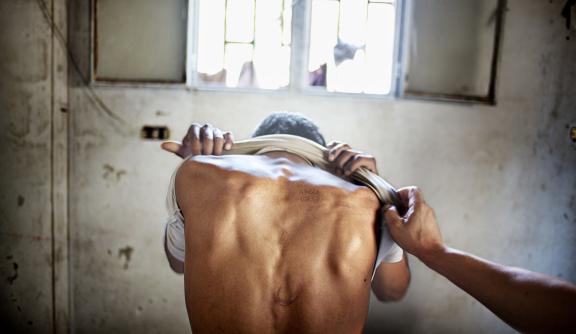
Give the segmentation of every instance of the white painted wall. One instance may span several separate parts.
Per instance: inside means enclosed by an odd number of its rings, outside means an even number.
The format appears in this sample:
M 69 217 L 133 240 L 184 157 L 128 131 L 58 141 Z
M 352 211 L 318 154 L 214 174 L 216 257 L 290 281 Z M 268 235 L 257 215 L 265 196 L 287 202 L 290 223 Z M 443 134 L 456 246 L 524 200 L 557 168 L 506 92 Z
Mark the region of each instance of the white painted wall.
M 316 120 L 328 139 L 344 140 L 377 156 L 382 174 L 397 186 L 419 184 L 436 212 L 447 243 L 494 261 L 535 270 L 576 282 L 576 147 L 569 143 L 566 125 L 576 123 L 576 36 L 567 41 L 564 23 L 559 14 L 564 1 L 510 0 L 504 28 L 496 107 L 378 99 L 280 94 L 260 94 L 188 91 L 181 89 L 124 88 L 96 88 L 91 92 L 82 83 L 72 65 L 70 72 L 69 103 L 69 146 L 70 161 L 69 190 L 71 315 L 73 332 L 170 333 L 190 331 L 184 306 L 183 279 L 170 271 L 161 247 L 161 228 L 165 217 L 164 198 L 169 177 L 178 160 L 160 151 L 157 143 L 141 141 L 138 134 L 143 124 L 166 124 L 178 138 L 192 121 L 207 121 L 234 132 L 237 138 L 247 137 L 261 119 L 274 110 L 298 111 Z M 20 261 L 19 278 L 12 286 L 1 280 L 0 302 L 1 314 L 23 327 L 30 318 L 46 332 L 51 330 L 51 269 L 45 259 L 53 254 L 43 240 L 49 238 L 50 194 L 47 186 L 50 146 L 49 123 L 46 110 L 49 98 L 49 78 L 43 76 L 35 83 L 18 79 L 38 64 L 33 58 L 47 41 L 47 28 L 30 1 L 0 1 L 1 25 L 16 27 L 0 33 L 0 90 L 2 154 L 9 158 L 0 160 L 2 186 L 0 208 L 0 271 L 4 277 L 10 276 L 12 259 Z M 412 258 L 413 282 L 405 301 L 392 304 L 372 303 L 366 329 L 367 333 L 505 333 L 513 331 L 474 300 Z M 87 1 L 70 1 L 69 26 L 70 45 L 79 68 L 86 70 L 88 49 Z M 21 316 L 12 296 L 24 305 Z M 18 194 L 26 198 L 22 207 L 18 207 Z M 14 233 L 41 238 L 32 241 Z M 10 58 L 7 46 L 18 52 Z M 101 101 L 109 107 L 108 112 L 98 106 Z

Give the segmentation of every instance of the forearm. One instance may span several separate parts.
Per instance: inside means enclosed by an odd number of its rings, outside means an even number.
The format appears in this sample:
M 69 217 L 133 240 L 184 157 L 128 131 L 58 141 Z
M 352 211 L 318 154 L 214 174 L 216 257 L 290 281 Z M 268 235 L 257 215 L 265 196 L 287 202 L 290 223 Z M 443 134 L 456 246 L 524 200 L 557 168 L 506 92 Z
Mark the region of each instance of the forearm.
M 574 329 L 576 325 L 576 289 L 573 285 L 551 277 L 517 268 L 502 266 L 450 248 L 446 248 L 434 253 L 419 257 L 428 267 L 444 276 L 482 303 L 504 321 L 516 329 L 523 332 L 563 332 Z

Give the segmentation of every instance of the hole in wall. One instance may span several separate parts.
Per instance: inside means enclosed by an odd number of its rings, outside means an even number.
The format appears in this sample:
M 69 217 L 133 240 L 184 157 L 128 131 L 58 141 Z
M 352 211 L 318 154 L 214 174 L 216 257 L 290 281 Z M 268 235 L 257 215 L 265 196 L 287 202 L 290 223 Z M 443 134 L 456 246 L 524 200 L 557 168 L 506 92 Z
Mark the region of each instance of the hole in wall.
M 168 127 L 166 126 L 156 126 L 147 125 L 143 126 L 140 133 L 141 137 L 142 138 L 148 140 L 167 140 L 170 136 L 170 131 Z

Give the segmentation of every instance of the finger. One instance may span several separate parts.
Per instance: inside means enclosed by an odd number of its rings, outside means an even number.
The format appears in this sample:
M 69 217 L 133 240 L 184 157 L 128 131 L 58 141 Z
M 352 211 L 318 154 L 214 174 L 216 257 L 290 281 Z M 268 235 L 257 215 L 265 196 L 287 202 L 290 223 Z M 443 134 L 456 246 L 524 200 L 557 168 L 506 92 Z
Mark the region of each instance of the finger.
M 216 155 L 221 155 L 223 150 L 225 141 L 224 140 L 223 135 L 221 130 L 217 128 L 214 128 L 214 143 L 213 154 Z
M 342 142 L 336 141 L 331 141 L 327 146 L 327 147 L 329 150 L 335 146 L 341 143 Z
M 376 173 L 374 169 L 375 162 L 371 156 L 361 155 L 356 155 L 349 160 L 346 164 L 343 169 L 344 169 L 345 175 L 349 176 L 359 168 L 364 167 L 373 172 Z
M 386 224 L 387 224 L 392 227 L 395 228 L 401 227 L 403 225 L 403 221 L 401 217 L 399 215 L 397 210 L 395 206 L 391 205 L 385 211 L 384 215 Z
M 190 148 L 193 155 L 197 155 L 201 154 L 202 146 L 201 140 L 200 137 L 200 126 L 197 124 L 193 124 L 190 128 L 187 135 L 188 139 L 188 143 Z
M 402 212 L 403 216 L 406 216 L 407 212 L 406 212 L 410 207 L 410 202 L 411 192 L 412 190 L 417 187 L 411 186 L 409 187 L 405 187 L 397 190 L 397 192 L 398 198 L 404 211 L 405 212 Z
M 412 186 L 408 187 L 404 187 L 397 190 L 397 193 L 401 200 L 407 205 L 409 202 L 410 192 L 412 188 L 415 188 Z
M 182 148 L 182 144 L 180 142 L 174 141 L 166 141 L 162 143 L 161 144 L 161 148 L 166 151 L 177 155 L 181 157 L 181 158 L 185 158 L 181 155 L 180 156 L 180 152 Z
M 225 141 L 224 148 L 226 150 L 230 150 L 232 147 L 234 141 L 233 136 L 234 135 L 230 132 L 225 132 L 223 136 Z
M 333 161 L 337 159 L 338 157 L 342 152 L 351 148 L 348 144 L 344 143 L 339 143 L 337 144 L 329 150 L 329 154 L 328 157 L 329 161 Z
M 340 153 L 334 162 L 337 167 L 340 171 L 342 173 L 344 173 L 345 169 L 345 165 L 358 154 L 358 152 L 351 150 L 345 150 Z
M 210 124 L 206 124 L 201 128 L 200 135 L 200 136 L 202 144 L 202 154 L 206 155 L 210 155 L 213 153 L 213 149 L 214 145 L 213 140 L 214 135 L 213 132 L 213 128 Z
M 199 130 L 200 126 L 198 123 L 192 123 L 189 127 L 185 137 L 183 138 L 188 138 L 191 145 L 191 141 L 193 137 L 197 134 L 199 134 Z
M 415 208 L 413 209 L 417 210 L 420 209 L 425 203 L 422 193 L 420 189 L 416 187 L 414 187 L 411 191 L 410 206 Z
M 406 195 L 409 207 L 410 206 L 414 206 L 416 201 L 416 197 L 415 199 L 416 193 L 416 187 L 411 187 L 407 188 L 407 195 Z

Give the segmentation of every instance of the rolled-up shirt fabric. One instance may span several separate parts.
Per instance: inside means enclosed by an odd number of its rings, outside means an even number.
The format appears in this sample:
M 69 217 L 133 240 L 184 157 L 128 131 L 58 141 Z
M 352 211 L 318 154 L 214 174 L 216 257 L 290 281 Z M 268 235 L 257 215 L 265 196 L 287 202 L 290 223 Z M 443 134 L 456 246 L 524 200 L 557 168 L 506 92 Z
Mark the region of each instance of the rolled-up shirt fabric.
M 328 149 L 308 139 L 297 136 L 282 134 L 255 137 L 250 139 L 238 141 L 233 144 L 230 150 L 223 151 L 222 155 L 261 155 L 271 152 L 280 151 L 294 154 L 305 160 L 309 164 L 334 174 L 335 171 L 332 164 L 328 159 Z M 164 240 L 166 248 L 170 255 L 179 261 L 184 262 L 185 254 L 184 219 L 177 204 L 175 190 L 175 177 L 180 165 L 172 175 L 167 198 L 167 205 L 170 216 L 165 226 L 165 235 Z M 379 200 L 382 207 L 392 205 L 401 206 L 397 192 L 389 183 L 363 166 L 353 172 L 350 178 L 354 182 L 367 187 L 373 191 Z M 380 235 L 378 246 L 378 252 L 374 268 L 374 273 L 380 263 L 393 263 L 401 261 L 403 257 L 403 250 L 392 240 L 386 227 L 380 225 L 378 231 Z

